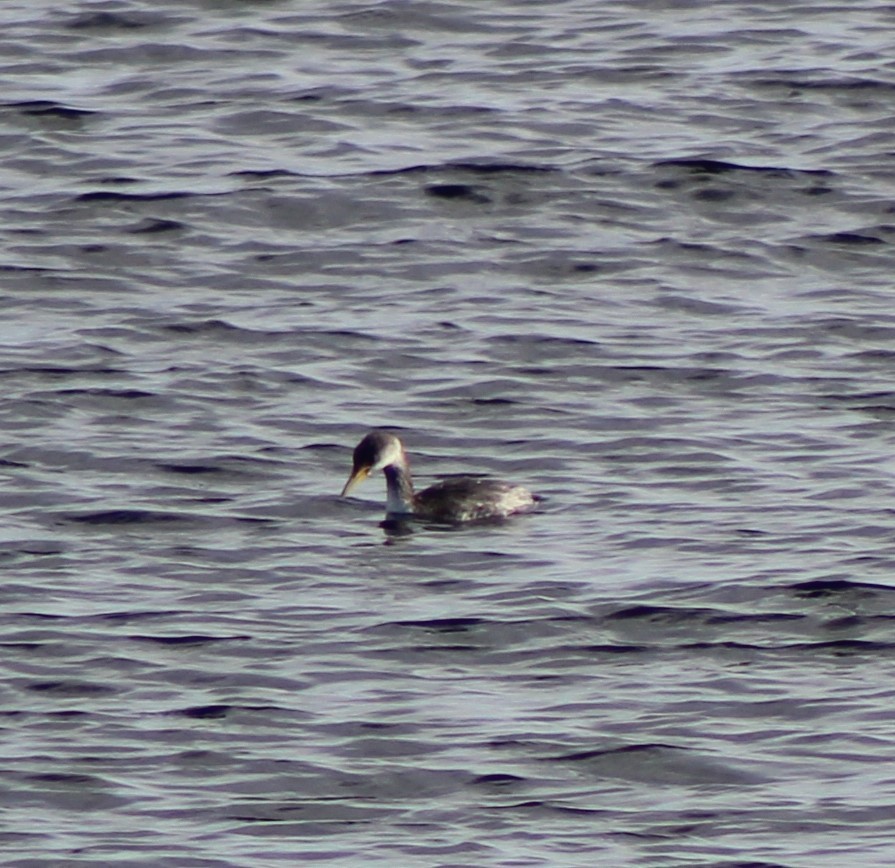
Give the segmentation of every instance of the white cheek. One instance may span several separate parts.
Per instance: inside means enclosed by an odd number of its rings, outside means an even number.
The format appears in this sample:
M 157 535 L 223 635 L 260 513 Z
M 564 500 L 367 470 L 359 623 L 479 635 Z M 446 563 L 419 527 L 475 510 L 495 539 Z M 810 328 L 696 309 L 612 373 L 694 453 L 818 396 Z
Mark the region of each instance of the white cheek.
M 379 461 L 371 467 L 371 472 L 377 471 L 389 466 L 403 463 L 403 458 L 401 449 L 392 445 L 390 445 L 383 453 Z

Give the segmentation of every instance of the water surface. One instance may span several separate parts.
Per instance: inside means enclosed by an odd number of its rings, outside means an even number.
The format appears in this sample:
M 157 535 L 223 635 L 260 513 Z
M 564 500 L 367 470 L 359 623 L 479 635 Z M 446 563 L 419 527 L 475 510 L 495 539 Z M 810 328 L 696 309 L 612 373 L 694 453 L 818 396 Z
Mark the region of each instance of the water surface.
M 9 1 L 0 11 L 6 78 L 2 111 L 2 446 L 3 856 L 7 865 L 277 866 L 302 862 L 428 866 L 756 865 L 798 867 L 891 864 L 895 588 L 893 225 L 891 22 L 887 5 L 528 2 L 182 4 L 125 0 L 69 8 Z M 538 513 L 499 525 L 384 531 L 381 479 L 340 500 L 353 446 L 370 426 L 389 426 L 404 438 L 421 484 L 447 473 L 486 473 L 524 483 L 546 498 Z

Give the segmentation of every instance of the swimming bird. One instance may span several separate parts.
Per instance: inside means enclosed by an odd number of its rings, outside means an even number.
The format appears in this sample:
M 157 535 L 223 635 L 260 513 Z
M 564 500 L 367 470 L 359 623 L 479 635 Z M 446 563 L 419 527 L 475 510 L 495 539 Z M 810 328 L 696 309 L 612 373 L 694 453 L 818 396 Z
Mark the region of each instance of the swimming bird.
M 456 523 L 504 517 L 531 509 L 538 499 L 522 486 L 485 478 L 471 477 L 457 477 L 444 480 L 418 493 L 414 491 L 407 455 L 401 441 L 391 433 L 380 430 L 372 430 L 360 442 L 353 452 L 353 468 L 341 495 L 346 496 L 361 482 L 377 470 L 383 470 L 387 484 L 387 518 L 420 518 L 442 522 Z

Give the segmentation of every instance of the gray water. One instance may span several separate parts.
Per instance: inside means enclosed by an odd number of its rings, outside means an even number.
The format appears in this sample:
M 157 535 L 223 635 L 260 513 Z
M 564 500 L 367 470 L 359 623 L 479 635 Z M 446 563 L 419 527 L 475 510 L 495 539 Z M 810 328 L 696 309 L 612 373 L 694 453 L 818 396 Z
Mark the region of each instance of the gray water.
M 435 866 L 876 866 L 895 862 L 895 429 L 895 114 L 895 21 L 888 3 L 362 2 L 6 2 L 0 7 L 2 274 L 2 495 L 0 853 L 6 866 L 276 866 L 300 864 Z M 536 514 L 486 526 L 381 528 L 385 485 L 379 477 L 340 501 L 355 442 L 373 425 L 402 435 L 420 483 L 451 473 L 485 473 L 523 483 L 545 498 Z

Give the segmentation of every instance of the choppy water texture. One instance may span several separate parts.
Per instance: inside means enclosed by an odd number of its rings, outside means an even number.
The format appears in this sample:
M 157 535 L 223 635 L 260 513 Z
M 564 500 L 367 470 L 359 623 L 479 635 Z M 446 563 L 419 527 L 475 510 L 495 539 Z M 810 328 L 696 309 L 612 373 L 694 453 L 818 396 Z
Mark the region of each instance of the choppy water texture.
M 890 4 L 537 2 L 12 3 L 0 5 L 2 60 L 2 549 L 2 859 L 9 866 L 279 866 L 291 864 L 438 866 L 875 866 L 895 861 L 895 501 L 893 27 Z M 537 514 L 499 525 L 385 532 L 381 478 L 340 501 L 354 444 L 371 425 L 391 426 L 405 438 L 420 480 L 470 470 L 522 482 L 547 498 Z

